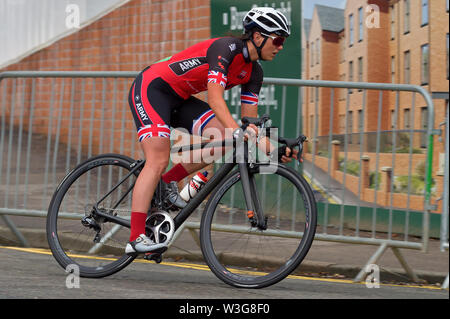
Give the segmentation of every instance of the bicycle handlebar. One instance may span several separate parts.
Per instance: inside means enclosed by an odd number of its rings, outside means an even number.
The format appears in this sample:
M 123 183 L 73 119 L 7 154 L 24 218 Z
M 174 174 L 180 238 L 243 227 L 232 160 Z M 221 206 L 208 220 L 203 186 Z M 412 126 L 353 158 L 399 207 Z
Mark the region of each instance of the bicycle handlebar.
M 244 131 L 251 124 L 255 125 L 266 130 L 266 136 L 270 137 L 270 132 L 271 126 L 271 122 L 269 114 L 264 114 L 261 118 L 257 118 L 245 117 L 241 119 L 243 124 L 241 127 Z M 280 144 L 283 144 L 291 149 L 293 149 L 298 146 L 299 150 L 298 157 L 299 162 L 301 161 L 301 157 L 303 150 L 303 142 L 307 141 L 307 137 L 302 134 L 296 138 L 290 138 L 278 137 L 277 139 Z M 285 153 L 285 147 L 282 152 Z M 266 124 L 268 123 L 270 123 L 267 127 Z M 291 156 L 293 154 L 291 151 Z
M 224 147 L 229 146 L 233 144 L 235 140 L 233 139 L 231 140 L 225 140 L 213 142 L 206 142 L 198 144 L 181 146 L 181 147 L 172 149 L 170 153 L 177 153 L 186 151 L 190 151 L 198 149 L 202 149 L 206 147 L 210 148 L 219 147 Z M 269 115 L 265 114 L 260 118 L 256 118 L 246 117 L 242 118 L 242 127 L 243 132 L 251 123 L 260 128 L 263 128 L 266 132 L 266 136 L 270 138 L 270 130 L 275 127 L 271 127 L 271 120 Z M 282 144 L 291 149 L 291 150 L 298 146 L 298 159 L 300 163 L 303 150 L 303 143 L 307 141 L 307 137 L 302 134 L 296 138 L 291 138 L 277 137 L 278 143 Z M 285 148 L 283 148 L 283 155 L 285 151 Z M 291 156 L 293 154 L 291 151 Z

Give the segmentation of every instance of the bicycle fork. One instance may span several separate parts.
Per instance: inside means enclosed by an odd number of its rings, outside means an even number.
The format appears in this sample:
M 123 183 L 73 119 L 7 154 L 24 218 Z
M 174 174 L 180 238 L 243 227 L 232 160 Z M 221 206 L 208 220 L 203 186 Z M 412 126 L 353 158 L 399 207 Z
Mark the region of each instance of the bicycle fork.
M 252 227 L 257 227 L 261 230 L 266 230 L 268 217 L 265 217 L 259 198 L 257 191 L 255 179 L 253 175 L 249 173 L 248 167 L 247 163 L 238 163 L 239 167 L 240 173 L 244 196 L 247 208 L 247 217 L 248 217 Z

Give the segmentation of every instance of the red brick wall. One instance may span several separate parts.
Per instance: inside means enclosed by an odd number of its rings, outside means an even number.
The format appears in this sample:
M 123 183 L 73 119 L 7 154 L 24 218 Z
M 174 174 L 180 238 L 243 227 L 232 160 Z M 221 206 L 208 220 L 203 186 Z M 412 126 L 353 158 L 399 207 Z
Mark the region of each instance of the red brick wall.
M 74 34 L 70 35 L 47 47 L 0 71 L 22 70 L 71 71 L 139 71 L 150 64 L 210 37 L 210 0 L 133 0 L 110 13 Z M 92 153 L 108 150 L 120 151 L 119 135 L 123 117 L 125 117 L 125 142 L 121 142 L 127 155 L 138 156 L 133 151 L 137 146 L 129 142 L 137 139 L 131 114 L 128 110 L 127 95 L 133 78 L 113 80 L 92 79 L 77 79 L 73 82 L 69 79 L 40 79 L 36 80 L 35 110 L 33 114 L 33 132 L 47 134 L 50 125 L 54 136 L 59 128 L 61 142 L 70 142 L 77 146 L 79 141 L 78 134 L 81 126 L 83 149 L 88 147 L 89 139 L 93 140 Z M 23 127 L 27 129 L 30 114 L 31 98 L 31 80 L 19 80 L 7 79 L 2 82 L 0 88 L 2 95 L 5 89 L 7 94 L 0 106 L 6 108 L 5 115 L 6 122 L 12 121 L 18 125 L 23 118 Z M 90 118 L 91 114 L 95 114 L 94 130 L 90 130 L 91 125 Z M 101 118 L 106 119 L 103 129 L 103 135 L 99 132 Z M 71 136 L 68 135 L 70 125 L 73 129 Z M 103 95 L 106 99 L 105 104 L 101 103 Z M 16 94 L 11 95 L 14 85 Z M 72 87 L 74 91 L 73 100 L 71 94 Z M 114 111 L 114 122 L 111 116 Z M 84 87 L 84 95 L 80 94 Z M 114 129 L 114 134 L 109 133 Z
M 17 63 L 6 68 L 6 70 L 108 70 L 135 71 L 143 69 L 147 65 L 160 59 L 171 55 L 195 43 L 210 37 L 210 13 L 209 0 L 133 0 L 112 12 L 78 32 L 58 41 L 54 44 L 37 52 Z

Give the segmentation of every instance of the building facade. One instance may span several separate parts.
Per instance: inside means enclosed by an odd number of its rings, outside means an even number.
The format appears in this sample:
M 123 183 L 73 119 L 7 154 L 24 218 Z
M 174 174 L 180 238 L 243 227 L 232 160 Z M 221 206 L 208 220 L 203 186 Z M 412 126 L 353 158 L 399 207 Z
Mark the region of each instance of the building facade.
M 449 84 L 449 64 L 448 60 L 449 48 L 449 5 L 447 0 L 347 0 L 345 10 L 316 5 L 311 21 L 303 21 L 310 28 L 305 28 L 303 79 L 316 80 L 409 84 L 421 86 L 431 94 L 438 92 L 448 92 Z M 335 136 L 350 134 L 350 144 L 358 144 L 360 133 L 364 133 L 365 143 L 369 143 L 371 133 L 380 130 L 387 136 L 393 132 L 412 131 L 409 137 L 412 141 L 414 152 L 413 165 L 417 166 L 419 162 L 424 161 L 425 148 L 427 144 L 425 131 L 428 127 L 428 110 L 424 99 L 418 94 L 340 89 L 334 90 L 323 88 L 305 88 L 303 100 L 304 129 L 308 136 L 316 137 L 316 142 L 327 141 L 330 134 Z M 439 195 L 442 191 L 442 172 L 444 145 L 436 136 L 433 163 L 434 192 Z M 434 100 L 435 116 L 435 128 L 444 121 L 449 100 Z M 407 157 L 397 156 L 394 163 L 398 169 L 399 174 L 409 174 L 404 168 L 408 167 Z M 387 151 L 379 155 L 384 158 L 384 166 L 391 166 L 392 158 Z M 359 159 L 360 151 L 347 154 L 350 158 Z M 314 150 L 319 156 L 322 148 L 318 146 Z M 374 159 L 368 168 L 374 171 Z M 374 150 L 364 149 L 365 153 L 370 154 Z

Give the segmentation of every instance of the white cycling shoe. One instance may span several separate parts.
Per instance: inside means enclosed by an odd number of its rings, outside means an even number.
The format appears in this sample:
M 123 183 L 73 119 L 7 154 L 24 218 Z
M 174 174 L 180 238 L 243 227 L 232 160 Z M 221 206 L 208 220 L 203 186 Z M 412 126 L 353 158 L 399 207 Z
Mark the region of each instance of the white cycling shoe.
M 141 234 L 137 239 L 127 244 L 125 249 L 125 253 L 128 254 L 144 253 L 165 250 L 167 249 L 167 245 L 164 243 L 156 243 L 151 239 L 144 234 Z

